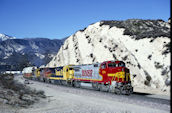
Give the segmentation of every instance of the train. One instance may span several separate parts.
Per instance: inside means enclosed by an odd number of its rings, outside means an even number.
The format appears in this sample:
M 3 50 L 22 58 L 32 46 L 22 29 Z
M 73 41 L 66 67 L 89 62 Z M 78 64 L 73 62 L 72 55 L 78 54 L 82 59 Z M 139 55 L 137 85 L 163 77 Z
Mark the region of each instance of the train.
M 70 65 L 55 67 L 52 68 L 50 67 L 41 68 L 27 67 L 24 69 L 23 74 L 24 78 L 45 82 L 51 83 L 54 84 L 64 85 L 74 87 L 80 88 L 81 87 L 81 83 L 87 83 L 91 84 L 92 88 L 96 90 L 111 92 L 117 94 L 129 95 L 133 93 L 133 88 L 131 82 L 130 74 L 130 70 L 128 69 L 123 61 L 105 61 L 101 63 L 88 64 L 78 65 Z

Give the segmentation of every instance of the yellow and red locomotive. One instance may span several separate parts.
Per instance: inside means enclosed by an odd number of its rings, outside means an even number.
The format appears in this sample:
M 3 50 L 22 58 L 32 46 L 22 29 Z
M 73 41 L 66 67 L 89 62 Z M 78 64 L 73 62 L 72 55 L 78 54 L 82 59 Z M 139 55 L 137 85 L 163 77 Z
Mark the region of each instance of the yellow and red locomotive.
M 125 67 L 125 63 L 121 61 L 106 61 L 102 63 L 98 63 L 89 65 L 85 65 L 73 66 L 74 70 L 74 79 L 73 77 L 74 82 L 74 86 L 78 87 L 82 81 L 83 82 L 92 83 L 92 87 L 97 90 L 103 90 L 117 93 L 118 94 L 130 94 L 133 92 L 133 88 L 131 84 L 129 69 Z
M 117 94 L 129 94 L 133 93 L 133 88 L 131 84 L 130 73 L 128 68 L 126 67 L 124 62 L 122 61 L 104 61 L 106 62 L 92 64 L 84 65 L 70 65 L 52 68 L 47 68 L 49 67 L 44 68 L 40 68 L 33 70 L 32 75 L 33 76 L 28 76 L 31 78 L 35 80 L 39 80 L 45 82 L 57 83 L 65 85 L 68 85 L 76 87 L 80 87 L 81 85 L 81 83 L 90 83 L 95 90 L 99 90 L 104 91 L 114 92 Z

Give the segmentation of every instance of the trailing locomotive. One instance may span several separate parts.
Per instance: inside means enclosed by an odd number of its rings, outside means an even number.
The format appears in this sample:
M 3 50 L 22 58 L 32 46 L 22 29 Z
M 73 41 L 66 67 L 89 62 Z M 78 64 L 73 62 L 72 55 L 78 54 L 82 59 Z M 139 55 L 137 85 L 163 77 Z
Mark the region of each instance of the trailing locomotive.
M 125 94 L 129 95 L 129 94 L 133 93 L 133 88 L 131 84 L 130 73 L 128 68 L 126 68 L 125 63 L 122 61 L 104 61 L 106 62 L 92 64 L 86 65 L 69 65 L 60 67 L 52 68 L 40 68 L 33 70 L 32 75 L 30 78 L 31 79 L 37 80 L 45 82 L 53 83 L 71 86 L 76 87 L 80 87 L 81 85 L 81 83 L 90 83 L 95 90 L 106 91 L 113 92 L 117 94 Z
M 32 71 L 33 73 L 33 67 L 28 67 L 24 68 L 22 72 L 24 77 L 27 78 L 31 78 L 33 74 Z

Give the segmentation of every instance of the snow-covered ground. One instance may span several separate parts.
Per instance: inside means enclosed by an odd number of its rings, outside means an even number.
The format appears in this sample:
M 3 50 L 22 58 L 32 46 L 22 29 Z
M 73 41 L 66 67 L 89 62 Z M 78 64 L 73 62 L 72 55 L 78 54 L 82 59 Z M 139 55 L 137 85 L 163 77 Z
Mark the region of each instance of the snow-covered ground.
M 152 96 L 151 98 L 149 94 L 141 94 L 137 93 L 130 96 L 116 95 L 112 93 L 103 92 L 85 89 L 68 87 L 64 86 L 60 86 L 33 81 L 30 81 L 31 84 L 29 84 L 30 87 L 45 91 L 45 93 L 47 97 L 48 98 L 44 100 L 40 100 L 40 102 L 33 105 L 28 108 L 19 109 L 10 107 L 6 105 L 0 105 L 0 113 L 11 113 L 15 112 L 20 113 L 169 113 L 170 111 L 170 101 L 168 97 L 168 99 L 164 99 L 164 97 L 160 95 L 150 95 Z M 24 82 L 24 80 L 21 76 L 17 76 L 17 78 L 20 82 Z

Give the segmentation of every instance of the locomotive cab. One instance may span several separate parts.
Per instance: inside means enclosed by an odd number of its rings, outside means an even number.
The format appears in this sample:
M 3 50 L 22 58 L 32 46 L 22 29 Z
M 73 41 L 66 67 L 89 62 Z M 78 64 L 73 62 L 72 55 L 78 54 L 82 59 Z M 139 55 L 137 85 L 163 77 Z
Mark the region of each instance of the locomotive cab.
M 73 79 L 74 73 L 74 69 L 71 67 L 68 68 L 69 74 L 69 79 Z
M 117 81 L 116 79 L 117 82 L 127 83 L 131 82 L 130 77 L 130 73 L 128 68 L 126 68 L 125 63 L 122 61 L 116 61 L 117 68 L 119 72 L 121 71 L 120 75 L 118 79 L 116 77 Z
M 63 67 L 63 71 L 64 79 L 67 80 L 71 81 L 73 79 L 74 71 L 74 69 L 70 66 L 72 65 L 68 65 Z
M 109 74 L 107 74 L 109 78 L 113 81 L 115 81 L 119 83 L 126 83 L 130 82 L 130 75 L 128 67 L 127 69 L 124 62 L 122 61 L 116 61 L 114 62 L 110 61 L 108 62 L 107 63 L 107 70 L 108 68 L 107 73 Z
M 130 74 L 129 69 L 126 67 L 124 62 L 122 61 L 106 61 L 101 64 L 100 70 L 100 74 L 104 75 L 105 80 L 103 81 L 110 82 L 112 88 L 114 88 L 115 92 L 119 93 L 119 94 L 123 93 L 121 94 L 131 94 L 133 91 L 133 89 L 131 85 Z

